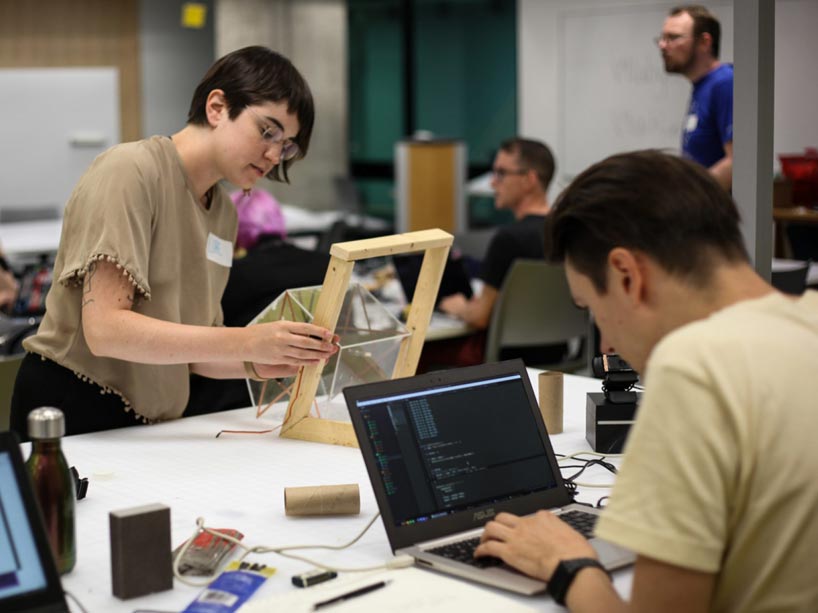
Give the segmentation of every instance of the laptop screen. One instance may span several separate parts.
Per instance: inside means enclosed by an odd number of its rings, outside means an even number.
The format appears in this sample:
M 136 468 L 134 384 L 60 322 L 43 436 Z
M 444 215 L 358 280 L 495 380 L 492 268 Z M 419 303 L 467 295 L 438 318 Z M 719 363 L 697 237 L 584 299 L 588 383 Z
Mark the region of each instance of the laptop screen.
M 394 526 L 402 526 L 435 521 L 466 510 L 490 505 L 556 487 L 558 483 L 550 462 L 543 435 L 535 419 L 523 377 L 527 377 L 523 367 L 520 372 L 509 372 L 453 382 L 446 382 L 417 389 L 360 398 L 354 402 L 373 454 Z
M 62 587 L 43 522 L 20 450 L 18 438 L 11 432 L 0 432 L 0 611 L 68 612 Z
M 5 598 L 44 589 L 46 585 L 46 577 L 40 561 L 33 533 L 16 479 L 9 452 L 0 452 L 0 602 Z

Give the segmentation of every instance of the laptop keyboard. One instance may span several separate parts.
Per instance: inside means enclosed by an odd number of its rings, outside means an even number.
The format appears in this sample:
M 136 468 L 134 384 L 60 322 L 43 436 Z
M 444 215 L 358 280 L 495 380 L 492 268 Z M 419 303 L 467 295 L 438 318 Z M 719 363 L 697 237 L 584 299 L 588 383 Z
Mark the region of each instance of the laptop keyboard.
M 573 510 L 557 515 L 557 517 L 566 522 L 586 538 L 589 539 L 593 538 L 594 529 L 598 518 L 598 515 L 577 510 Z
M 427 550 L 429 552 L 450 559 L 480 568 L 484 568 L 502 565 L 502 560 L 498 558 L 489 556 L 474 558 L 474 549 L 479 545 L 480 537 L 475 537 Z M 571 526 L 585 537 L 589 539 L 593 537 L 593 531 L 598 517 L 597 515 L 575 510 L 556 515 Z
M 429 552 L 450 559 L 471 565 L 480 568 L 484 568 L 503 564 L 502 560 L 496 557 L 488 556 L 477 558 L 474 557 L 474 550 L 479 545 L 480 537 L 476 537 L 430 549 Z

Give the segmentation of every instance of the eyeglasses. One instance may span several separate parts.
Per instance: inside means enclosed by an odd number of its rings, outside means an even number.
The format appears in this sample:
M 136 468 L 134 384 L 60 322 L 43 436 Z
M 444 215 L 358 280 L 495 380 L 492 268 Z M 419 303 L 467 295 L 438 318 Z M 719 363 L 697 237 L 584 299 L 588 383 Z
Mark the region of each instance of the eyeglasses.
M 492 174 L 497 180 L 502 181 L 506 176 L 513 175 L 524 175 L 530 172 L 526 169 L 516 169 L 492 168 Z
M 261 137 L 265 145 L 268 149 L 274 145 L 281 145 L 281 159 L 286 161 L 292 159 L 299 154 L 300 150 L 297 144 L 291 139 L 285 139 L 283 130 L 280 126 L 274 125 L 268 125 L 267 121 L 251 108 L 249 106 L 244 108 L 252 113 L 262 124 L 260 127 Z
M 681 34 L 667 33 L 653 38 L 655 44 L 659 46 L 663 43 L 668 44 L 672 44 L 684 38 L 689 36 L 685 34 Z

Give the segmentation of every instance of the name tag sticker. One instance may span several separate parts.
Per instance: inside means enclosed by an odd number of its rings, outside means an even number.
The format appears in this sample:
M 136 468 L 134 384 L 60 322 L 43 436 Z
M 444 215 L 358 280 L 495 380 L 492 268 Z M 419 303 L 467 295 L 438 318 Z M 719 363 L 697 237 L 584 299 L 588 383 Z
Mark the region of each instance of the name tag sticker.
M 697 115 L 693 114 L 687 116 L 686 126 L 685 131 L 690 132 L 695 131 L 697 127 L 698 119 Z
M 206 253 L 207 259 L 220 265 L 228 268 L 232 266 L 233 252 L 233 242 L 222 239 L 210 232 L 207 240 Z

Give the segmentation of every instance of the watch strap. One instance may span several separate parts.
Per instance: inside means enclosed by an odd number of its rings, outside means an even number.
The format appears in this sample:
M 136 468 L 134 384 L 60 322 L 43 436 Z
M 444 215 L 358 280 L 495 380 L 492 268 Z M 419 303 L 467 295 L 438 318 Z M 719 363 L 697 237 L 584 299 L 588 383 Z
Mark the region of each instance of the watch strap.
M 598 568 L 605 572 L 610 578 L 610 574 L 598 560 L 593 558 L 577 558 L 575 559 L 562 560 L 557 566 L 547 586 L 547 590 L 557 604 L 565 605 L 565 600 L 568 592 L 578 572 L 583 569 L 589 567 L 593 567 Z

